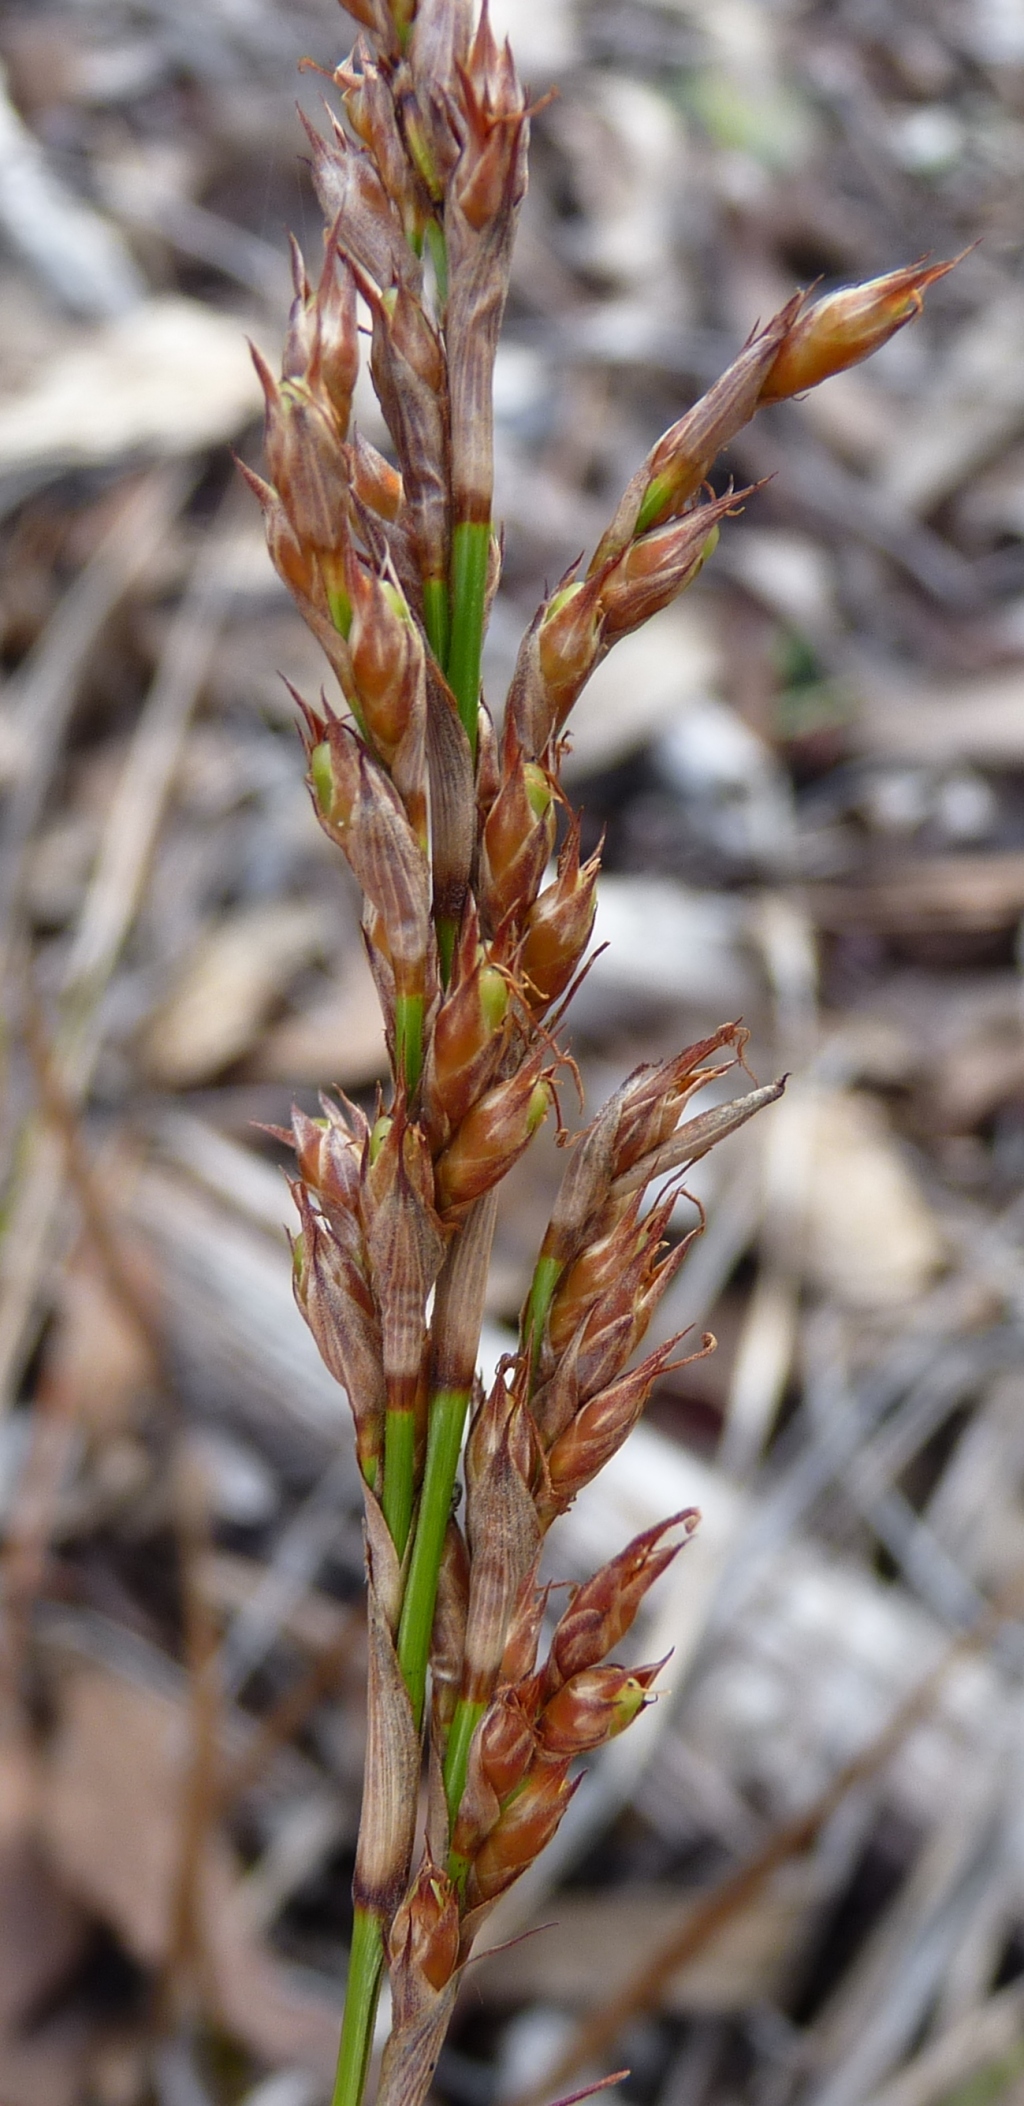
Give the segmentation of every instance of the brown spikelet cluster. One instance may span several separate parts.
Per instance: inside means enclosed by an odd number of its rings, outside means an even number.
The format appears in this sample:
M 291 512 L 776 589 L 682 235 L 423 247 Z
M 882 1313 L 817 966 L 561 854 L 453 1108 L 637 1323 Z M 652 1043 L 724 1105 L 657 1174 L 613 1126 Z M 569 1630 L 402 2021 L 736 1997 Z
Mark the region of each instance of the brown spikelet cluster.
M 279 379 L 255 356 L 265 394 L 267 482 L 252 474 L 274 562 L 325 652 L 333 693 L 300 704 L 315 814 L 362 888 L 364 939 L 385 1017 L 394 1088 L 372 1124 L 358 1109 L 326 1103 L 319 1121 L 295 1113 L 295 1294 L 326 1363 L 349 1395 L 366 1498 L 370 1673 L 367 1769 L 355 1882 L 356 1918 L 335 2106 L 360 2106 L 379 1981 L 390 1970 L 394 2018 L 380 2083 L 385 2106 L 418 2106 L 427 2090 L 463 1966 L 484 1913 L 545 1846 L 579 1781 L 575 1762 L 627 1727 L 647 1700 L 658 1668 L 611 1663 L 644 1597 L 697 1521 L 690 1512 L 639 1537 L 571 1597 L 538 1660 L 548 1601 L 537 1572 L 547 1529 L 625 1441 L 679 1340 L 634 1357 L 692 1239 L 672 1240 L 679 1173 L 780 1093 L 775 1083 L 691 1116 L 690 1098 L 741 1062 L 747 1033 L 734 1021 L 672 1060 L 636 1070 L 572 1144 L 523 1315 L 520 1341 L 484 1395 L 475 1371 L 498 1186 L 556 1105 L 563 1010 L 585 958 L 594 919 L 599 855 L 586 859 L 558 780 L 571 710 L 601 658 L 695 579 L 739 497 L 710 495 L 705 481 L 720 452 L 761 406 L 796 394 L 867 355 L 919 311 L 924 289 L 950 265 L 916 266 L 813 303 L 799 293 L 749 341 L 720 380 L 659 441 L 633 478 L 589 563 L 574 566 L 535 614 L 497 718 L 480 692 L 480 647 L 502 560 L 492 520 L 492 373 L 527 165 L 530 108 L 511 56 L 474 0 L 346 0 L 363 33 L 333 79 L 338 101 L 308 142 L 327 231 L 315 285 L 295 249 L 293 302 Z M 385 459 L 352 424 L 361 334 L 392 446 Z M 432 1784 L 426 1842 L 414 1835 L 425 1736 Z M 455 1474 L 461 1466 L 466 1500 L 455 1519 Z

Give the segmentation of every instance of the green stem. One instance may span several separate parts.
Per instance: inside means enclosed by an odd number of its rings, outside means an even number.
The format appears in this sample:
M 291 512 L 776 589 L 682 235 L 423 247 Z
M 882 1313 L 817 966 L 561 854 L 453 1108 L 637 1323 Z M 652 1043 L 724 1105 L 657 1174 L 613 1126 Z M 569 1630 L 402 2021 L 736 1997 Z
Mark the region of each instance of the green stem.
M 444 669 L 447 660 L 450 643 L 450 612 L 448 588 L 445 579 L 429 577 L 423 581 L 423 600 L 424 624 L 430 648 L 439 665 Z
M 457 921 L 449 916 L 439 915 L 435 925 L 440 973 L 443 987 L 447 988 L 450 982 L 455 948 L 458 936 L 459 928 Z
M 476 757 L 482 649 L 491 533 L 489 521 L 461 522 L 455 527 L 452 539 L 452 633 L 448 656 L 447 675 L 472 752 Z
M 383 1966 L 383 1931 L 379 1919 L 357 1905 L 354 1915 L 342 2029 L 332 2106 L 360 2106 L 367 2073 Z
M 536 1265 L 522 1320 L 522 1348 L 529 1354 L 531 1377 L 535 1374 L 551 1304 L 563 1269 L 561 1262 L 553 1257 L 541 1257 Z
M 407 1409 L 387 1409 L 385 1416 L 385 1447 L 382 1510 L 399 1558 L 403 1558 L 408 1537 L 414 1501 L 416 1428 L 415 1412 Z
M 453 1828 L 466 1784 L 470 1744 L 477 1725 L 486 1708 L 485 1702 L 460 1698 L 449 1733 L 444 1766 L 444 1780 L 449 1813 Z
M 397 993 L 395 1000 L 395 1055 L 397 1072 L 404 1084 L 407 1095 L 411 1096 L 418 1085 L 422 1067 L 424 1008 L 423 995 Z
M 470 1393 L 469 1389 L 439 1389 L 431 1399 L 424 1476 L 398 1635 L 398 1660 L 412 1704 L 417 1727 L 421 1724 L 425 1699 L 426 1679 L 438 1579 Z

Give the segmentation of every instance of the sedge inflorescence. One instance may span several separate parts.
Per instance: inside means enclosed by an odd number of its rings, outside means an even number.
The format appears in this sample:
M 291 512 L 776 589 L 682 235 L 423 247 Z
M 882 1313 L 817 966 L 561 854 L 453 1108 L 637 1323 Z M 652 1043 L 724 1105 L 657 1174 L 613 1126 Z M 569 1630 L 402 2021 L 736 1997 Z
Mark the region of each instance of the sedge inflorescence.
M 416 2106 L 426 2093 L 465 1962 L 484 1916 L 554 1834 L 577 1782 L 576 1761 L 630 1725 L 647 1700 L 658 1667 L 610 1663 L 649 1589 L 696 1524 L 688 1512 L 643 1533 L 572 1595 L 542 1649 L 548 1597 L 537 1576 L 546 1531 L 626 1439 L 678 1340 L 633 1360 L 655 1309 L 687 1255 L 668 1235 L 680 1172 L 780 1093 L 776 1083 L 691 1116 L 690 1098 L 741 1060 L 746 1034 L 738 1023 L 628 1077 L 573 1145 L 522 1317 L 520 1341 L 485 1394 L 475 1372 L 498 1187 L 556 1104 L 560 1022 L 591 938 L 600 857 L 581 857 L 580 827 L 559 786 L 567 722 L 589 676 L 611 648 L 693 582 L 743 493 L 711 496 L 705 481 L 718 454 L 762 405 L 793 395 L 867 355 L 919 310 L 923 289 L 950 265 L 915 266 L 813 303 L 800 293 L 750 339 L 723 377 L 659 440 L 632 480 L 588 565 L 576 564 L 539 608 L 523 642 L 498 727 L 481 693 L 481 644 L 502 561 L 492 521 L 492 374 L 527 166 L 530 108 L 511 55 L 471 0 L 346 0 L 364 33 L 334 78 L 341 109 L 309 143 L 327 233 L 316 285 L 294 250 L 294 294 L 280 378 L 256 355 L 266 399 L 267 482 L 246 471 L 263 508 L 272 558 L 325 652 L 338 692 L 334 703 L 299 698 L 315 816 L 349 863 L 363 894 L 363 933 L 384 1016 L 394 1087 L 373 1123 L 352 1105 L 326 1103 L 320 1120 L 295 1113 L 295 1294 L 327 1366 L 349 1394 L 366 1507 L 369 1670 L 366 1778 L 354 1884 L 355 1920 L 335 2106 L 360 2106 L 382 1971 L 390 1972 L 393 2020 L 379 2083 L 384 2106 Z M 394 458 L 371 447 L 351 420 L 362 331 Z M 432 1781 L 425 1839 L 415 1836 L 424 1737 Z M 464 1437 L 462 1516 L 453 1497 Z

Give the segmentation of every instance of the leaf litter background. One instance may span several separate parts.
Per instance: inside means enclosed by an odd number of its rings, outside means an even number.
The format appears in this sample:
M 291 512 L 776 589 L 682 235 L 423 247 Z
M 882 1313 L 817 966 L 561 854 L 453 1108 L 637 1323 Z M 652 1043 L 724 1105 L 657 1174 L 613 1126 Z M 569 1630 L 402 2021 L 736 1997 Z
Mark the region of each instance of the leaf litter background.
M 792 1070 L 787 1098 L 694 1177 L 711 1220 L 660 1320 L 712 1326 L 719 1352 L 663 1384 L 649 1421 L 556 1533 L 557 1571 L 578 1576 L 646 1521 L 696 1502 L 703 1527 L 652 1601 L 639 1653 L 673 1652 L 660 1703 L 595 1765 L 556 1844 L 495 1921 L 495 1941 L 555 1923 L 473 1969 L 436 2089 L 453 2106 L 508 2106 L 629 2063 L 620 2096 L 641 2106 L 907 2106 L 1009 2095 L 1024 2077 L 1024 988 L 1024 21 L 1011 0 L 523 0 L 502 10 L 542 110 L 496 393 L 506 570 L 487 655 L 492 704 L 541 590 L 596 534 L 641 453 L 797 283 L 840 281 L 982 242 L 876 361 L 759 420 L 731 451 L 736 480 L 769 478 L 690 595 L 606 662 L 577 713 L 571 789 L 607 842 L 596 962 L 571 1035 L 593 1108 L 627 1069 L 742 1013 L 759 1076 Z M 324 0 L 8 0 L 0 16 L 7 98 L 0 106 L 0 893 L 5 1032 L 0 1340 L 3 1627 L 0 1757 L 0 2098 L 5 2106 L 312 2106 L 328 2097 L 345 1953 L 363 1730 L 359 1507 L 344 1408 L 290 1302 L 283 1156 L 261 1129 L 332 1084 L 373 1095 L 382 1048 L 347 875 L 311 820 L 282 672 L 315 690 L 319 657 L 271 572 L 229 449 L 259 459 L 258 398 L 243 335 L 276 354 L 288 298 L 284 230 L 319 244 L 293 101 L 315 113 L 321 84 L 297 60 L 337 61 L 351 28 Z M 494 1358 L 516 1313 L 559 1163 L 544 1137 L 509 1182 L 485 1343 Z

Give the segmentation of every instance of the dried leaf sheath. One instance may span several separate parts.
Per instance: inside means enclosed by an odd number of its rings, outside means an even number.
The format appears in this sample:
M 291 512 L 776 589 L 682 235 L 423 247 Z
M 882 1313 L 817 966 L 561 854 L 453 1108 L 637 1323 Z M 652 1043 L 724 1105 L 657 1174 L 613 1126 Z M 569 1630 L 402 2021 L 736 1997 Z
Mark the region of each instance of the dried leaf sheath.
M 691 1116 L 689 1099 L 740 1062 L 747 1035 L 735 1021 L 667 1062 L 637 1069 L 572 1145 L 513 1352 L 484 1396 L 475 1372 L 498 1187 L 554 1105 L 563 1049 L 543 1019 L 571 988 L 591 938 L 600 856 L 582 862 L 578 819 L 568 815 L 554 872 L 566 724 L 590 674 L 617 642 L 693 582 L 739 498 L 708 496 L 704 480 L 719 454 L 762 404 L 795 394 L 862 358 L 919 312 L 923 290 L 949 266 L 916 266 L 812 304 L 799 292 L 750 340 L 721 379 L 664 434 L 632 480 L 588 564 L 567 574 L 537 612 L 520 651 L 499 737 L 479 691 L 482 637 L 501 562 L 493 525 L 492 371 L 527 169 L 529 114 L 512 56 L 471 0 L 351 0 L 364 35 L 335 76 L 343 113 L 310 137 L 315 182 L 327 223 L 324 264 L 314 291 L 299 262 L 280 383 L 258 360 L 266 398 L 269 483 L 253 477 L 275 563 L 325 652 L 337 695 L 302 707 L 314 812 L 361 885 L 367 950 L 385 1014 L 394 1090 L 375 1122 L 325 1106 L 321 1122 L 294 1115 L 300 1225 L 295 1247 L 296 1296 L 328 1366 L 349 1392 L 366 1495 L 370 1662 L 367 1764 L 355 1883 L 356 1914 L 335 2106 L 360 2106 L 382 1967 L 390 1969 L 394 2017 L 378 2094 L 390 2106 L 421 2106 L 477 1927 L 555 1831 L 579 1779 L 574 1761 L 626 1728 L 648 1700 L 658 1669 L 608 1659 L 697 1520 L 691 1512 L 645 1532 L 572 1595 L 537 1666 L 544 1602 L 536 1571 L 546 1530 L 624 1441 L 680 1340 L 634 1356 L 691 1239 L 672 1241 L 673 1187 L 646 1205 L 647 1187 L 697 1159 L 780 1094 L 777 1082 Z M 349 427 L 358 356 L 356 291 L 370 312 L 370 367 L 395 455 L 386 462 Z M 414 1836 L 424 1736 L 430 1777 L 427 1850 Z M 455 1516 L 456 1481 L 466 1429 L 463 1510 Z

